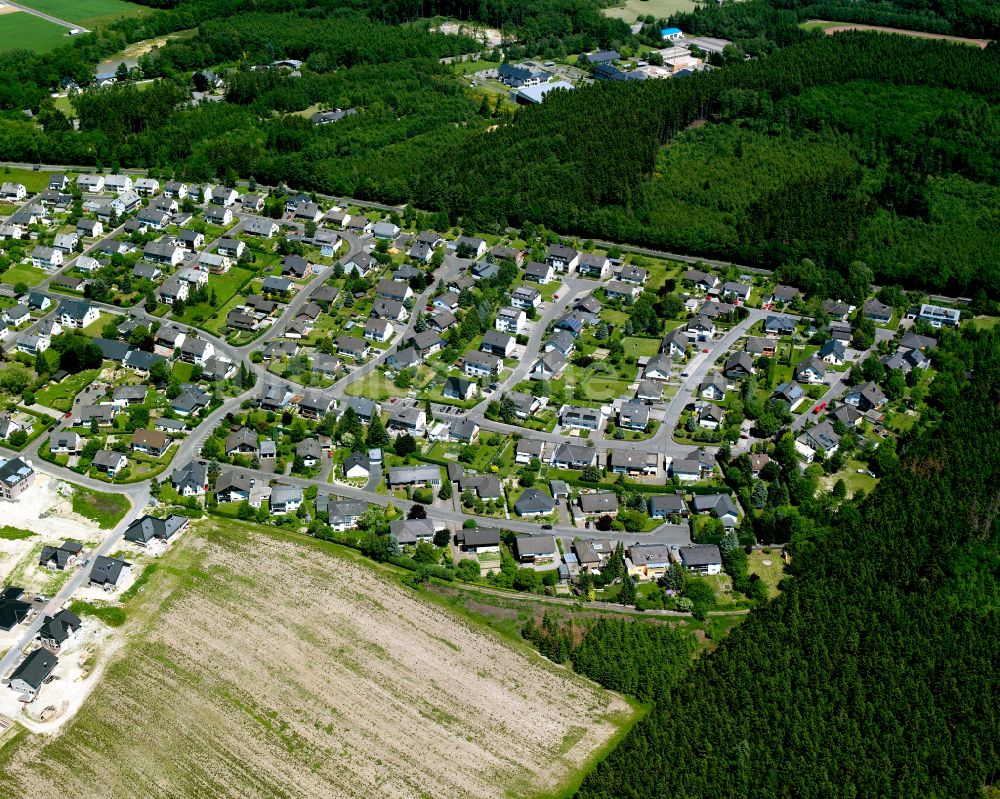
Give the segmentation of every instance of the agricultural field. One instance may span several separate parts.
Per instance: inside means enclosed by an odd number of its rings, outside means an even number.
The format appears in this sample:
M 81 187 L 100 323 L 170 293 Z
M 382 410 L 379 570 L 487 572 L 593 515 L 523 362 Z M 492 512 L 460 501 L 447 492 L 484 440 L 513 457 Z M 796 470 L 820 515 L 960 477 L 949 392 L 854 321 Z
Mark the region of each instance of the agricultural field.
M 24 0 L 20 4 L 65 21 L 77 24 L 89 29 L 127 17 L 144 13 L 145 9 L 138 5 L 120 0 Z
M 17 10 L 8 10 L 0 14 L 0 53 L 15 49 L 30 50 L 37 52 L 47 52 L 70 42 L 66 28 L 42 18 Z M 4 9 L 12 9 L 8 5 Z
M 127 609 L 127 639 L 76 716 L 56 736 L 19 736 L 4 747 L 0 769 L 0 795 L 45 798 L 147 795 L 234 797 L 514 797 L 564 793 L 635 715 L 627 701 L 541 659 L 519 645 L 397 583 L 392 575 L 321 542 L 278 535 L 252 526 L 214 520 L 198 524 L 177 541 Z
M 621 19 L 630 24 L 635 22 L 637 18 L 652 15 L 655 19 L 667 18 L 675 12 L 685 12 L 692 11 L 696 5 L 694 0 L 627 0 L 622 6 L 604 9 L 605 16 Z

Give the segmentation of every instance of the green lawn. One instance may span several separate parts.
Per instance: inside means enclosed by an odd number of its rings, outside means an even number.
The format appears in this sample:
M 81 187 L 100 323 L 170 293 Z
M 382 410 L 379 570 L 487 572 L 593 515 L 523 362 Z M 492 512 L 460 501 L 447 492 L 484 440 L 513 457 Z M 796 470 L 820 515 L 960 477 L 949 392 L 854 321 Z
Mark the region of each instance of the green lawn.
M 36 534 L 34 532 L 24 529 L 7 526 L 2 526 L 0 529 L 0 539 L 5 540 L 20 540 L 28 538 Z
M 102 529 L 113 529 L 129 510 L 130 504 L 126 496 L 122 495 L 95 491 L 78 486 L 74 486 L 74 492 L 72 502 L 73 511 L 99 524 Z
M 778 591 L 777 587 L 784 574 L 784 559 L 780 549 L 770 549 L 769 551 L 755 550 L 748 556 L 749 568 L 750 573 L 758 575 L 763 582 L 767 585 L 769 598 L 777 595 Z
M 49 51 L 69 43 L 70 39 L 67 34 L 67 29 L 57 24 L 24 12 L 17 12 L 2 15 L 2 23 L 0 23 L 0 53 L 16 49 L 29 50 L 40 53 Z
M 655 356 L 659 351 L 661 339 L 632 337 L 625 337 L 622 341 L 626 358 L 635 358 Z
M 66 21 L 92 29 L 98 25 L 108 23 L 126 17 L 139 15 L 145 11 L 141 6 L 121 0 L 26 0 L 21 4 Z
M 73 399 L 83 387 L 93 382 L 100 373 L 100 369 L 84 370 L 77 374 L 68 376 L 58 383 L 49 383 L 47 387 L 36 393 L 36 403 L 64 412 L 71 409 Z
M 225 327 L 225 315 L 221 313 L 224 309 L 228 314 L 227 304 L 250 279 L 255 276 L 256 272 L 240 267 L 233 267 L 225 275 L 210 275 L 208 284 L 209 290 L 216 293 L 216 308 L 207 303 L 185 305 L 184 313 L 179 317 L 172 315 L 178 321 L 203 328 L 214 333 L 221 332 Z
M 15 285 L 21 281 L 30 287 L 34 286 L 41 282 L 47 275 L 46 271 L 28 264 L 15 264 L 2 274 L 2 278 L 3 282 Z
M 5 167 L 2 171 L 2 181 L 21 183 L 31 192 L 37 192 L 47 188 L 49 179 L 51 174 L 43 171 Z M 2 43 L 7 33 L 5 26 L 0 26 L 0 50 L 6 49 Z M 5 15 L 5 24 L 13 15 Z

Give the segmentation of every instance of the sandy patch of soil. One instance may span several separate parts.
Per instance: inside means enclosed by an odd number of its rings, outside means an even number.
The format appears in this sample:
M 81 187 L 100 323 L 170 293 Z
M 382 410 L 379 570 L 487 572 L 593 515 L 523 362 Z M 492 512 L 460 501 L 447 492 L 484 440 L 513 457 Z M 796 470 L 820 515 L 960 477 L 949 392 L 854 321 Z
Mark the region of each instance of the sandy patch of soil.
M 0 15 L 16 13 L 22 10 L 17 8 L 7 5 L 0 5 Z
M 72 486 L 65 482 L 37 472 L 34 485 L 13 502 L 2 503 L 2 524 L 37 533 L 29 538 L 14 540 L 0 539 L 0 580 L 7 581 L 13 579 L 28 591 L 46 590 L 49 584 L 62 573 L 39 567 L 37 561 L 42 545 L 59 544 L 68 539 L 80 541 L 86 550 L 89 544 L 96 544 L 103 536 L 96 524 L 72 511 Z
M 390 581 L 369 566 L 310 545 L 209 522 L 194 530 L 167 554 L 140 601 L 140 612 L 151 611 L 149 619 L 119 654 L 83 709 L 53 740 L 20 739 L 0 775 L 0 794 L 38 797 L 184 796 L 241 797 L 408 798 L 423 796 L 478 799 L 527 796 L 555 789 L 598 750 L 631 712 L 624 700 L 507 642 Z
M 56 653 L 59 660 L 53 674 L 54 679 L 42 687 L 33 702 L 27 704 L 20 701 L 17 693 L 6 687 L 0 687 L 0 714 L 15 719 L 32 732 L 52 734 L 73 717 L 98 681 L 111 656 L 121 644 L 121 640 L 112 637 L 110 628 L 91 618 L 85 618 L 75 636 Z
M 501 46 L 503 42 L 503 35 L 500 30 L 470 23 L 464 23 L 446 22 L 432 30 L 449 35 L 466 35 L 481 41 L 485 38 L 486 46 L 491 47 Z

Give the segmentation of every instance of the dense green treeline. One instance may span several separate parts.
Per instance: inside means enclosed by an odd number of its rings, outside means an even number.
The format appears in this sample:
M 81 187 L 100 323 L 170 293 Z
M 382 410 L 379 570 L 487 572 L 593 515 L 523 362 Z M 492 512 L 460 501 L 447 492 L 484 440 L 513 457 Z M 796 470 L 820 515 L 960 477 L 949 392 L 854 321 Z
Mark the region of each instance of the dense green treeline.
M 601 619 L 595 623 L 579 646 L 571 654 L 574 670 L 591 678 L 605 687 L 635 697 L 643 702 L 652 702 L 668 693 L 688 672 L 697 644 L 693 634 L 664 624 L 652 624 L 619 620 Z
M 800 30 L 796 32 L 799 23 L 811 19 L 867 24 L 902 29 L 985 38 L 1000 36 L 1000 10 L 989 0 L 970 0 L 961 4 L 942 0 L 789 0 L 752 0 L 748 2 L 703 5 L 690 12 L 675 13 L 670 20 L 673 24 L 705 36 L 717 36 L 732 39 L 755 53 L 760 46 L 786 45 L 805 34 Z
M 584 782 L 578 794 L 581 799 L 712 796 L 729 797 L 977 797 L 997 779 L 1000 684 L 1000 527 L 995 511 L 1000 472 L 1000 336 L 993 332 L 946 336 L 934 361 L 945 381 L 935 402 L 937 425 L 900 441 L 900 464 L 860 506 L 845 502 L 824 522 L 801 528 L 791 540 L 793 577 L 776 600 L 758 608 L 683 680 L 660 699 L 654 710 Z

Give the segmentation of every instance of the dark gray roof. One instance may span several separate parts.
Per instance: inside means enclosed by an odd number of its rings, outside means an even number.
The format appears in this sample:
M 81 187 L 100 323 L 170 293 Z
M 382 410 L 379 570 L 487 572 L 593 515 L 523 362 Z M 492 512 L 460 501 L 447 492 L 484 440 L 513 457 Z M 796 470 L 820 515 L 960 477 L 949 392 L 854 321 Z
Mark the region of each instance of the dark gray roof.
M 187 523 L 187 517 L 174 514 L 164 519 L 157 518 L 147 515 L 133 522 L 127 529 L 123 535 L 126 540 L 138 543 L 148 543 L 153 537 L 166 540 L 171 537 Z
M 685 566 L 706 566 L 710 565 L 721 564 L 721 553 L 718 546 L 714 545 L 700 545 L 700 546 L 680 547 L 680 556 Z
M 90 578 L 91 583 L 95 583 L 103 585 L 111 584 L 115 585 L 120 577 L 123 569 L 129 564 L 121 558 L 114 559 L 99 555 L 94 560 Z
M 531 513 L 550 513 L 554 508 L 554 502 L 548 495 L 539 489 L 535 488 L 528 488 L 521 495 L 515 503 L 515 511 L 520 514 Z
M 37 691 L 45 680 L 49 677 L 58 662 L 56 655 L 44 648 L 40 648 L 29 654 L 12 673 L 10 681 L 20 680 L 30 686 Z

